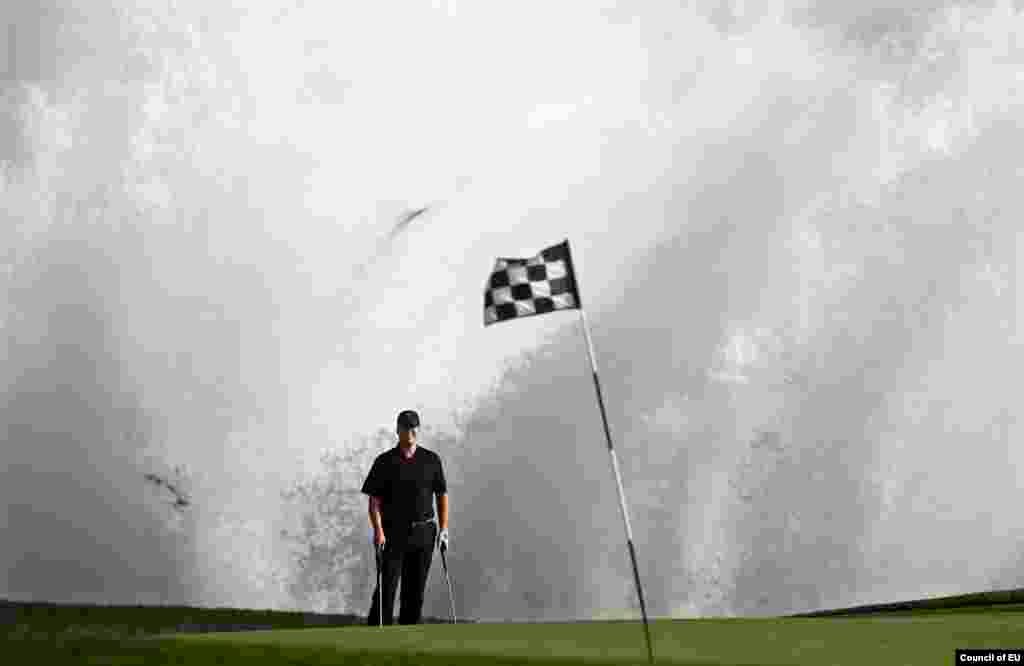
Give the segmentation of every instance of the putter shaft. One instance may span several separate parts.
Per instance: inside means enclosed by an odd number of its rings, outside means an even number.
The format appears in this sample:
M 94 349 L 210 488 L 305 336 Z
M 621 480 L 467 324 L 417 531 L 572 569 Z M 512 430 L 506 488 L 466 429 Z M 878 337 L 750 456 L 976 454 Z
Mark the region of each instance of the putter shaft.
M 451 583 L 446 560 L 446 549 L 441 549 L 442 562 L 449 594 L 451 620 L 454 625 L 456 620 L 453 596 Z
M 383 555 L 383 547 L 375 544 L 377 571 L 378 597 L 378 605 L 379 627 L 383 626 L 382 617 L 383 619 L 383 600 L 382 577 Z

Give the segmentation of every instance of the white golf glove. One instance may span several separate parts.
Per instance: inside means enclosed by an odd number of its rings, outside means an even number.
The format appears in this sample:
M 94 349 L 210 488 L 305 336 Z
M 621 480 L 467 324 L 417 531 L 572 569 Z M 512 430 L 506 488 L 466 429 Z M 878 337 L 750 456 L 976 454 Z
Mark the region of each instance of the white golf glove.
M 448 546 L 449 536 L 447 528 L 440 530 L 438 538 L 438 544 L 441 550 L 447 551 Z

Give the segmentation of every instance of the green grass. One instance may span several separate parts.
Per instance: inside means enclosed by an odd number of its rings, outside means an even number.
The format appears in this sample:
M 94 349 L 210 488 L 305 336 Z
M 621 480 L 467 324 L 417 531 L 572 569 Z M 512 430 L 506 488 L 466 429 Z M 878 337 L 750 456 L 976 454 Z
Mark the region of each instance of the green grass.
M 50 624 L 21 621 L 9 625 L 3 652 L 8 663 L 93 664 L 226 664 L 414 664 L 421 666 L 496 664 L 529 664 L 536 666 L 580 664 L 646 664 L 643 628 L 639 622 L 614 621 L 581 623 L 420 625 L 383 627 L 350 626 L 154 636 L 122 622 L 118 628 L 57 623 L 58 611 L 46 614 Z M 955 648 L 1024 648 L 1024 604 L 1018 597 L 1001 595 L 996 603 L 983 605 L 985 597 L 957 598 L 960 605 L 933 599 L 857 615 L 816 617 L 652 620 L 651 629 L 657 663 L 703 665 L 799 665 L 952 664 Z M 136 609 L 136 626 L 143 626 L 146 611 L 167 613 L 166 609 Z M 190 608 L 193 621 L 204 611 Z

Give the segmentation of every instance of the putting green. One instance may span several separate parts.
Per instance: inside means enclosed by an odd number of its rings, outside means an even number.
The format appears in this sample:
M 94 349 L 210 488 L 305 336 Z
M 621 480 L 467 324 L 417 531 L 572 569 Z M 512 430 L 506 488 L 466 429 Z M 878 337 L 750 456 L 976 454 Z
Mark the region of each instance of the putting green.
M 1024 648 L 1024 612 L 923 613 L 849 618 L 766 618 L 657 620 L 650 623 L 657 663 L 699 664 L 828 665 L 898 664 L 902 666 L 953 664 L 955 648 Z M 449 664 L 518 663 L 647 663 L 642 625 L 638 622 L 596 622 L 581 624 L 496 624 L 329 628 L 177 636 L 160 641 L 183 655 L 206 653 L 236 654 L 251 659 L 263 655 L 268 663 L 280 663 L 279 659 L 295 658 L 297 663 L 445 663 Z

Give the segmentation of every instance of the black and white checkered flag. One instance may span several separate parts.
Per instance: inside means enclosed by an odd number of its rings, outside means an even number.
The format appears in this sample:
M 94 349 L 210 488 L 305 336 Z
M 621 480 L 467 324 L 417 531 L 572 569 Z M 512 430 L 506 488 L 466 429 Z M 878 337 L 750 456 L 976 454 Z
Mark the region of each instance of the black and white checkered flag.
M 568 240 L 545 249 L 535 256 L 528 258 L 498 258 L 485 288 L 484 307 L 484 326 L 508 320 L 553 312 L 557 310 L 579 309 L 580 301 Z
M 617 488 L 634 578 L 641 609 L 649 663 L 655 663 L 645 602 L 622 481 L 604 404 L 592 342 L 580 296 L 569 248 L 569 240 L 542 250 L 538 255 L 528 258 L 498 258 L 485 288 L 484 326 L 508 320 L 553 312 L 557 310 L 575 309 L 579 312 L 584 335 L 613 474 Z

